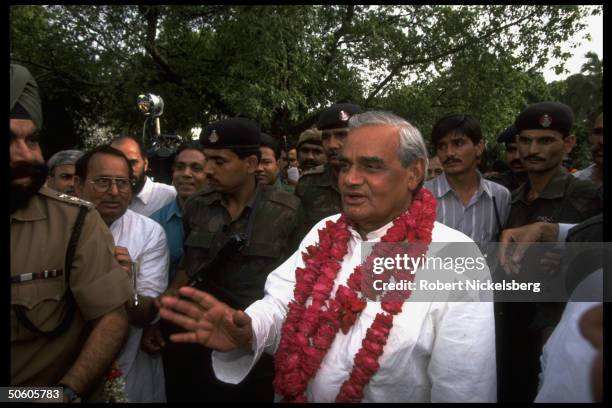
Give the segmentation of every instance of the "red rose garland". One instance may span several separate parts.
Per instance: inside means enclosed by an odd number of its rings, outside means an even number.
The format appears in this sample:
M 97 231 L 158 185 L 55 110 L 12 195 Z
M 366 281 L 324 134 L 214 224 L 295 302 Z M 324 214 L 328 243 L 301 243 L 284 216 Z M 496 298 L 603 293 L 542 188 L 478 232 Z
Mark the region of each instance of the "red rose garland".
M 376 245 L 363 265 L 358 265 L 348 279 L 347 286 L 339 285 L 334 299 L 329 299 L 336 276 L 341 267 L 342 260 L 348 251 L 349 232 L 346 219 L 343 214 L 336 222 L 328 221 L 323 229 L 319 230 L 319 244 L 307 247 L 303 256 L 305 268 L 296 268 L 296 283 L 293 300 L 288 304 L 288 314 L 281 330 L 281 339 L 275 358 L 276 375 L 274 381 L 275 392 L 283 396 L 283 402 L 307 402 L 306 391 L 308 383 L 318 370 L 340 328 L 346 335 L 366 305 L 366 300 L 359 293 L 366 295 L 370 299 L 378 297 L 385 312 L 377 314 L 362 343 L 362 347 L 355 356 L 353 368 L 348 378 L 342 385 L 336 402 L 359 402 L 363 397 L 363 389 L 379 368 L 378 359 L 383 353 L 383 349 L 393 324 L 393 317 L 401 311 L 404 301 L 410 296 L 410 292 L 388 293 L 373 290 L 372 262 L 375 257 L 396 254 L 407 248 L 390 245 Z M 410 208 L 396 219 L 380 242 L 387 243 L 406 241 L 411 244 L 407 252 L 414 257 L 423 256 L 428 248 L 436 215 L 436 200 L 427 189 L 421 189 L 413 198 Z M 409 270 L 387 272 L 375 277 L 384 281 L 391 276 L 395 279 L 411 280 L 415 277 Z M 307 299 L 312 299 L 312 303 L 306 307 Z M 364 269 L 371 273 L 364 274 Z

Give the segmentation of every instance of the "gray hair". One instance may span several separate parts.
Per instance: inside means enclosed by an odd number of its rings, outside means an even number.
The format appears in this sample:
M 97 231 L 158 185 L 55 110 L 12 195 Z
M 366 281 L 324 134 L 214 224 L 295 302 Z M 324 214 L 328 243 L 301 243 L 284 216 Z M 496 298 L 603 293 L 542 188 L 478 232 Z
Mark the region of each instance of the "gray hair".
M 398 152 L 399 159 L 403 167 L 407 167 L 414 161 L 418 159 L 423 159 L 425 166 L 425 171 L 428 167 L 428 152 L 420 131 L 406 120 L 390 112 L 378 111 L 369 111 L 350 117 L 348 124 L 350 130 L 367 125 L 393 125 L 399 127 L 399 132 L 400 148 Z

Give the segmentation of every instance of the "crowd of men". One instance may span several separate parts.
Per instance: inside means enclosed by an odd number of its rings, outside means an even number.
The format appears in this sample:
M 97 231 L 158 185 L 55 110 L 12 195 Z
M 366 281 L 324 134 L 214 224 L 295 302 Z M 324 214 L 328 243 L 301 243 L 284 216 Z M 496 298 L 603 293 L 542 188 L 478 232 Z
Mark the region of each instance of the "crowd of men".
M 577 307 L 572 303 L 462 302 L 406 302 L 398 309 L 385 302 L 365 302 L 350 282 L 361 261 L 361 243 L 387 241 L 401 230 L 400 240 L 431 243 L 458 242 L 468 243 L 558 241 L 602 241 L 603 114 L 594 121 L 591 137 L 593 164 L 574 174 L 567 172 L 561 162 L 575 145 L 572 109 L 556 101 L 528 105 L 496 140 L 505 145 L 507 170 L 485 176 L 479 169 L 486 149 L 479 119 L 470 114 L 451 114 L 437 120 L 430 137 L 431 156 L 418 128 L 392 113 L 365 110 L 352 103 L 337 103 L 321 111 L 315 126 L 303 132 L 291 150 L 282 139 L 261 132 L 258 124 L 245 118 L 228 118 L 205 126 L 197 142 L 184 143 L 173 156 L 172 186 L 151 180 L 145 149 L 136 137 L 122 135 L 89 151 L 67 150 L 54 154 L 45 165 L 39 143 L 44 118 L 36 81 L 25 67 L 12 63 L 10 112 L 11 380 L 11 386 L 62 386 L 65 402 L 119 400 L 109 392 L 114 373 L 121 373 L 120 391 L 129 402 L 344 401 L 387 402 L 485 402 L 506 401 L 581 402 L 602 400 L 601 302 Z M 601 278 L 602 266 L 582 273 L 575 287 L 585 285 Z M 517 259 L 501 257 L 501 266 L 515 274 Z M 568 359 L 565 340 L 583 359 Z

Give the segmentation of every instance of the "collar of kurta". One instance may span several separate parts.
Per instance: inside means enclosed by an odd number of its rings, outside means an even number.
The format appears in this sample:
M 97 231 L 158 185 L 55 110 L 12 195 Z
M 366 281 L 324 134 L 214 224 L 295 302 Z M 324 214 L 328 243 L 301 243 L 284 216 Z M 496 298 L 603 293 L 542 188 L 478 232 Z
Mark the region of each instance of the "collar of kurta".
M 565 186 L 567 177 L 574 177 L 565 171 L 560 166 L 557 171 L 548 183 L 535 201 L 539 199 L 557 199 L 562 198 L 565 194 Z M 512 203 L 520 201 L 528 205 L 527 196 L 531 187 L 529 179 L 518 188 L 512 199 Z
M 43 198 L 39 191 L 31 198 L 26 207 L 17 210 L 10 216 L 11 220 L 24 221 L 35 221 L 40 220 L 48 218 L 47 217 L 43 204 Z M 42 187 L 41 190 L 45 188 L 47 187 Z
M 149 177 L 145 175 L 145 181 L 144 185 L 142 189 L 137 196 L 134 197 L 134 199 L 138 199 L 140 201 L 145 205 L 147 205 L 152 193 L 153 189 L 153 183 Z

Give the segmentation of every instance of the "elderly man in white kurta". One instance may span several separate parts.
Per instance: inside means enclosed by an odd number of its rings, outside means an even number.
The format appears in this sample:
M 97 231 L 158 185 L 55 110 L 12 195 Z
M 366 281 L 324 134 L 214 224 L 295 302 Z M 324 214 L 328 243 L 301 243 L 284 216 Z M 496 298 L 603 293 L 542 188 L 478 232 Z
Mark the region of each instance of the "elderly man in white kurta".
M 427 153 L 421 134 L 406 121 L 392 114 L 377 112 L 367 112 L 352 117 L 349 122 L 350 130 L 342 151 L 339 186 L 343 202 L 343 212 L 319 222 L 301 243 L 299 250 L 268 276 L 264 297 L 243 311 L 233 310 L 208 294 L 189 288 L 181 288 L 180 293 L 185 299 L 164 296 L 160 316 L 185 328 L 188 332 L 171 335 L 171 341 L 198 343 L 217 350 L 213 355 L 213 367 L 218 378 L 229 383 L 239 383 L 263 352 L 274 353 L 276 374 L 274 383 L 278 401 L 339 402 L 491 402 L 496 400 L 496 376 L 493 304 L 489 302 L 447 302 L 441 301 L 367 302 L 359 289 L 364 275 L 360 268 L 362 242 L 472 242 L 468 237 L 435 221 L 435 200 L 430 192 L 421 188 L 427 163 Z

